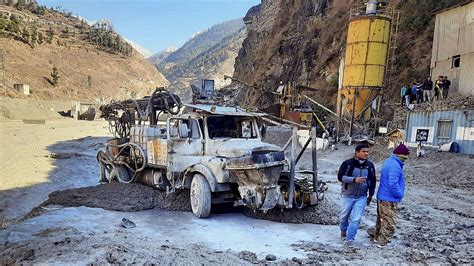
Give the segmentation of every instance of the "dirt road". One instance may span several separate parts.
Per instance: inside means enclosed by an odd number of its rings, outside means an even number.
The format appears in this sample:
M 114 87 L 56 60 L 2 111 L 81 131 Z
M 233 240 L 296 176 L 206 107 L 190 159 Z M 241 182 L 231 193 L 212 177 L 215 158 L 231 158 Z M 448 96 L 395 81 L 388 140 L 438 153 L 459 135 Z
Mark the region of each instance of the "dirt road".
M 466 176 L 473 161 L 469 156 L 429 154 L 425 158 L 409 160 L 406 165 L 407 179 L 406 199 L 400 204 L 399 221 L 395 238 L 387 248 L 378 248 L 369 240 L 364 230 L 375 224 L 375 204 L 369 205 L 356 241 L 357 248 L 348 247 L 338 238 L 339 230 L 337 225 L 302 224 L 288 224 L 250 218 L 239 212 L 225 212 L 215 213 L 208 219 L 202 220 L 185 211 L 167 211 L 170 205 L 154 205 L 149 208 L 135 208 L 151 203 L 130 195 L 131 186 L 124 192 L 122 186 L 108 187 L 103 191 L 96 187 L 73 190 L 62 195 L 72 196 L 61 202 L 57 191 L 55 200 L 41 207 L 41 211 L 22 221 L 18 220 L 34 207 L 46 200 L 48 193 L 58 190 L 96 185 L 98 170 L 95 160 L 95 153 L 102 145 L 106 131 L 104 122 L 78 122 L 70 120 L 49 121 L 44 125 L 27 125 L 17 122 L 2 123 L 2 173 L 0 197 L 1 214 L 6 221 L 0 233 L 0 264 L 17 262 L 66 264 L 75 263 L 116 263 L 233 264 L 262 263 L 275 258 L 277 262 L 294 263 L 319 263 L 323 262 L 356 263 L 470 263 L 474 262 L 473 243 L 474 236 L 472 183 Z M 329 189 L 326 198 L 330 203 L 330 212 L 333 217 L 339 212 L 339 194 L 340 186 L 335 175 L 341 161 L 351 156 L 352 147 L 339 146 L 337 151 L 319 153 L 318 167 L 321 178 L 328 183 Z M 439 182 L 431 176 L 444 169 L 443 164 L 456 166 L 449 172 L 443 171 L 443 178 L 449 178 L 450 182 Z M 123 217 L 134 222 L 137 227 L 126 229 L 120 226 Z M 136 212 L 112 210 L 106 198 L 127 210 L 141 210 Z M 302 157 L 301 168 L 309 168 L 311 154 L 307 153 Z M 143 194 L 148 188 L 135 187 Z M 60 156 L 48 156 L 50 152 Z
M 26 124 L 20 120 L 4 120 L 0 122 L 1 145 L 0 164 L 2 171 L 0 178 L 0 192 L 2 196 L 0 203 L 0 222 L 7 223 L 13 219 L 17 219 L 24 215 L 39 203 L 47 199 L 47 195 L 55 190 L 96 184 L 98 170 L 94 160 L 97 150 L 103 146 L 103 137 L 107 135 L 107 124 L 103 121 L 77 121 L 70 119 L 61 119 L 57 120 L 48 120 L 43 124 Z

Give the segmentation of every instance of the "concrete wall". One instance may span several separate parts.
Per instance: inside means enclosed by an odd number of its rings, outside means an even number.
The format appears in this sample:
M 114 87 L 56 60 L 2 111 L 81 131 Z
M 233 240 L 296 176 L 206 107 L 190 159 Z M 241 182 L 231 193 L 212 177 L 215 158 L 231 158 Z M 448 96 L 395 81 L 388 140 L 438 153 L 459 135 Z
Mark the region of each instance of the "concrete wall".
M 439 75 L 447 76 L 452 81 L 452 85 L 451 89 L 465 95 L 474 95 L 474 1 L 470 3 L 438 13 L 436 17 L 432 54 L 431 65 L 433 80 Z M 460 68 L 452 68 L 453 56 L 460 55 L 461 59 Z

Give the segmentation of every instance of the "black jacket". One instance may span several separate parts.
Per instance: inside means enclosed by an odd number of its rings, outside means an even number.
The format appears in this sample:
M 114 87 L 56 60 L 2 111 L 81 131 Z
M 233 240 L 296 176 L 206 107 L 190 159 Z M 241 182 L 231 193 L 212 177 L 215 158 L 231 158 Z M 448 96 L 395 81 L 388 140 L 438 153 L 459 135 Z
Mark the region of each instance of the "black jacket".
M 363 193 L 367 193 L 367 189 L 370 197 L 374 195 L 376 184 L 376 177 L 375 168 L 372 162 L 366 160 L 364 163 L 360 164 L 358 159 L 353 158 L 347 160 L 342 163 L 339 169 L 338 176 L 338 180 L 343 183 L 342 192 L 343 195 L 353 197 L 362 196 Z M 355 182 L 355 178 L 358 176 L 354 176 L 353 173 L 355 168 L 362 169 L 360 170 L 367 169 L 367 183 L 361 184 Z

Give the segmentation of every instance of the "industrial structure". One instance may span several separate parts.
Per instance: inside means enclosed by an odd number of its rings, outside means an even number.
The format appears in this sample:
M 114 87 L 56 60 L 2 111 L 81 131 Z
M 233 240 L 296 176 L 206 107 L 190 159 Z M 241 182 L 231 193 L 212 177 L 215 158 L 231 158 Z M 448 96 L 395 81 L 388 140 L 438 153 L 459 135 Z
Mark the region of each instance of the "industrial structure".
M 431 75 L 436 79 L 439 75 L 446 76 L 451 80 L 451 90 L 460 94 L 467 95 L 474 95 L 474 2 L 469 1 L 453 7 L 439 11 L 436 15 L 432 54 L 431 65 Z
M 407 132 L 406 136 L 408 145 L 413 146 L 418 145 L 417 140 L 417 133 L 421 130 L 427 130 L 427 140 L 421 143 L 424 145 L 435 146 L 439 146 L 446 143 L 456 142 L 459 146 L 461 153 L 470 154 L 474 154 L 474 109 L 458 109 L 456 110 L 443 110 L 421 111 L 413 111 L 409 113 L 407 123 Z
M 355 135 L 371 136 L 378 125 L 378 114 L 381 102 L 381 97 L 386 84 L 386 77 L 390 68 L 389 59 L 395 48 L 394 39 L 398 30 L 398 13 L 385 2 L 371 1 L 363 5 L 358 4 L 351 9 L 346 46 L 345 56 L 341 63 L 340 82 L 337 101 L 337 112 L 339 117 L 338 132 L 351 141 Z

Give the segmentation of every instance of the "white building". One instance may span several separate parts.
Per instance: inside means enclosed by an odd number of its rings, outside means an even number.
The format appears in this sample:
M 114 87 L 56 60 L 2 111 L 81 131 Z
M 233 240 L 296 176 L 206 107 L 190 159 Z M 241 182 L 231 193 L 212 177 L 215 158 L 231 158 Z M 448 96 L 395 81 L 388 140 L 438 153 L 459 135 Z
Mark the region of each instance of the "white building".
M 442 10 L 436 13 L 436 17 L 431 64 L 431 71 L 432 79 L 435 80 L 440 75 L 448 77 L 452 84 L 450 91 L 466 95 L 474 95 L 474 1 L 468 1 L 447 9 Z

